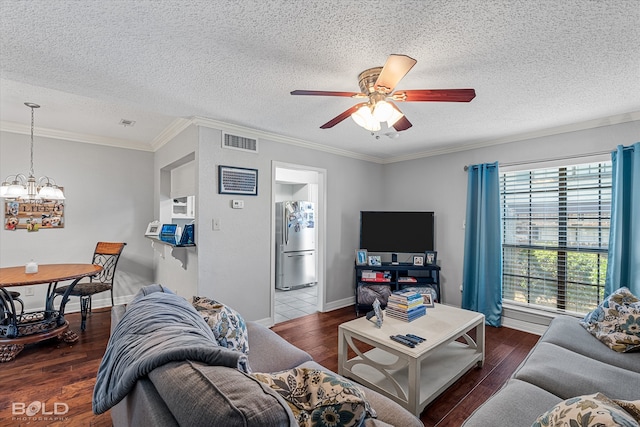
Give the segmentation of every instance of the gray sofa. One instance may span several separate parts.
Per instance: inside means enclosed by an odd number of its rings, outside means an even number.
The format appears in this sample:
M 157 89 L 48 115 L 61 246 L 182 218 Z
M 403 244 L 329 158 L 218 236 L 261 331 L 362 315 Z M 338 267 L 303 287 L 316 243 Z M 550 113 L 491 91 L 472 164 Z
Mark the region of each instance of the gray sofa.
M 259 382 L 236 369 L 219 366 L 211 366 L 189 361 L 168 363 L 153 370 L 148 376 L 138 380 L 132 391 L 110 411 L 114 426 L 252 426 L 283 426 L 296 425 L 291 411 L 282 398 Z M 247 322 L 249 346 L 249 364 L 253 372 L 277 372 L 299 367 L 327 370 L 313 361 L 309 354 L 292 345 L 269 329 L 254 322 Z M 377 419 L 367 419 L 365 426 L 376 426 L 421 427 L 422 423 L 410 413 L 393 401 L 361 385 L 370 404 L 377 414 Z M 111 333 L 126 311 L 126 306 L 113 306 L 111 326 Z
M 464 427 L 502 426 L 506 427 L 531 426 L 539 415 L 544 413 L 565 399 L 600 392 L 612 399 L 631 400 L 640 400 L 640 353 L 618 353 L 603 344 L 581 326 L 578 319 L 567 316 L 561 316 L 554 319 L 537 344 L 503 387 L 472 414 L 464 423 Z

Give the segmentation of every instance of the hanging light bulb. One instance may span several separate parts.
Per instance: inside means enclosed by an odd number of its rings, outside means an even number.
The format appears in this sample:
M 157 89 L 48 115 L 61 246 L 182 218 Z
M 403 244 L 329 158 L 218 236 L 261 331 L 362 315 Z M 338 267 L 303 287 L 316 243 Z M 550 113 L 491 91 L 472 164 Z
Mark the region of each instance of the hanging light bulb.
M 375 104 L 375 107 L 373 113 L 373 117 L 379 122 L 384 122 L 389 120 L 395 110 L 391 104 L 387 101 L 381 100 Z
M 374 117 L 371 112 L 371 108 L 369 104 L 364 105 L 351 115 L 352 119 L 360 126 L 364 128 L 369 131 L 374 132 L 380 130 L 380 123 Z

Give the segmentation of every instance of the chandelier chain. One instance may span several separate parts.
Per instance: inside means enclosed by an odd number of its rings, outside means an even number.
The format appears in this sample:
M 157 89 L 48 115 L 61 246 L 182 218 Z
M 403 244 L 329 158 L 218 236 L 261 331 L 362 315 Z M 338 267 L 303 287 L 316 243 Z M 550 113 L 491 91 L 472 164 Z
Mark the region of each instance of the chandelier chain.
M 31 130 L 30 151 L 30 176 L 34 176 L 33 158 L 34 148 L 34 107 L 30 107 L 31 109 Z

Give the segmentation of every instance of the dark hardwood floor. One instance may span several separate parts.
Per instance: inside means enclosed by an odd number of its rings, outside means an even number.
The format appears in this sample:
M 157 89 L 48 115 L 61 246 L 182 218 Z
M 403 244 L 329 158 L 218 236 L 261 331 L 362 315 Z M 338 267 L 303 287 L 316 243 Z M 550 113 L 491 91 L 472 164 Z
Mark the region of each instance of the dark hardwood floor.
M 96 309 L 88 319 L 86 332 L 80 333 L 80 314 L 76 313 L 66 315 L 72 328 L 81 337 L 77 343 L 69 345 L 55 339 L 27 346 L 14 361 L 0 364 L 0 426 L 111 426 L 111 420 L 108 412 L 99 416 L 92 415 L 91 400 L 97 371 L 108 340 L 110 324 L 110 309 Z M 486 327 L 486 355 L 484 368 L 471 370 L 430 405 L 420 416 L 424 426 L 459 426 L 468 415 L 503 384 L 538 340 L 537 336 L 506 328 Z M 353 306 L 326 313 L 318 313 L 281 323 L 271 329 L 295 345 L 310 353 L 317 362 L 332 370 L 337 372 L 337 330 L 339 324 L 355 318 Z M 13 403 L 28 405 L 33 402 L 44 402 L 46 412 L 53 411 L 56 401 L 68 405 L 69 411 L 59 420 L 51 419 L 55 415 L 48 415 L 46 420 L 37 421 L 16 419 L 12 414 Z
M 94 310 L 88 319 L 86 331 L 80 332 L 80 313 L 72 313 L 65 316 L 69 322 L 71 329 L 78 334 L 79 340 L 71 345 L 55 339 L 29 345 L 11 362 L 0 363 L 0 426 L 111 426 L 111 418 L 108 412 L 98 416 L 93 414 L 91 404 L 96 375 L 109 338 L 110 324 L 110 308 Z M 26 415 L 13 415 L 13 405 L 23 403 L 28 406 L 33 402 L 43 402 L 46 413 L 54 412 L 56 402 L 68 405 L 68 413 L 61 415 L 44 415 L 41 410 L 37 415 L 46 419 L 27 419 Z M 64 412 L 60 405 L 58 412 Z

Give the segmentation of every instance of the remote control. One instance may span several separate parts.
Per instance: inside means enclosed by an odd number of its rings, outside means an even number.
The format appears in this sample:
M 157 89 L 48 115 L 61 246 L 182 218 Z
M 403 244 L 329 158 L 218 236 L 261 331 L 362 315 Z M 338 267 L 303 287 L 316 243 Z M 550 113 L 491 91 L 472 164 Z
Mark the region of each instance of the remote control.
M 391 339 L 402 344 L 412 348 L 415 348 L 415 344 L 404 337 L 399 335 L 395 335 L 397 336 L 390 336 Z
M 414 338 L 408 334 L 404 336 L 401 336 L 416 345 L 420 344 L 422 341 L 418 339 Z
M 422 342 L 426 341 L 426 339 L 416 335 L 412 334 L 406 334 L 407 337 L 413 338 Z

